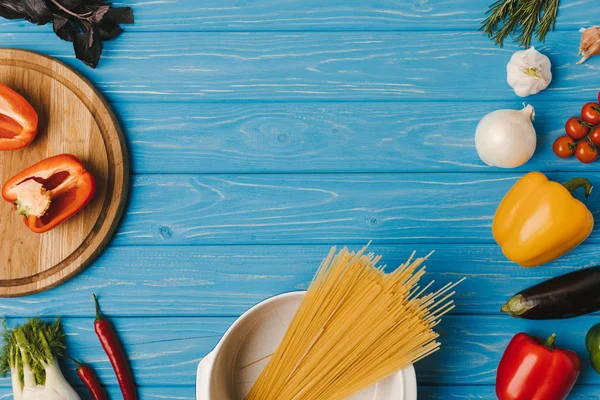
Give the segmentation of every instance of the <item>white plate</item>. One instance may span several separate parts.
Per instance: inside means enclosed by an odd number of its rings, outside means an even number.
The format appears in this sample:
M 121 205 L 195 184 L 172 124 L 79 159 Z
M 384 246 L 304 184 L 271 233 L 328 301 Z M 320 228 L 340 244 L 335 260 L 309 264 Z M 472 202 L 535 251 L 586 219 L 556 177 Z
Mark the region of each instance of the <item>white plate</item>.
M 201 361 L 198 367 L 196 383 L 196 400 L 242 400 L 255 382 L 268 360 L 267 356 L 273 353 L 282 339 L 303 297 L 305 292 L 290 292 L 270 298 L 253 307 L 234 322 L 212 352 Z M 414 368 L 410 366 L 405 369 L 368 388 L 352 397 L 351 400 L 417 400 L 417 388 Z

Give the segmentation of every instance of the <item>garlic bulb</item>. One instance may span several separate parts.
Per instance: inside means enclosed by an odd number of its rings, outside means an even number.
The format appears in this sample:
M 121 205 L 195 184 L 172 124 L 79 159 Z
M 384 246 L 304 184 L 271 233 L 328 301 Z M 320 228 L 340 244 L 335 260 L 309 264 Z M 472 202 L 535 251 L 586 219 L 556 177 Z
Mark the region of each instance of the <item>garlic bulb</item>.
M 514 168 L 523 165 L 531 158 L 535 151 L 537 137 L 532 122 L 534 118 L 534 109 L 531 105 L 527 105 L 521 110 L 497 110 L 486 115 L 479 123 L 476 129 L 475 142 L 478 154 L 482 161 L 489 165 L 504 168 Z
M 517 95 L 521 97 L 526 97 L 537 93 L 545 89 L 550 83 L 552 79 L 551 66 L 550 59 L 533 48 L 528 49 L 515 52 L 507 66 L 507 82 L 514 90 Z

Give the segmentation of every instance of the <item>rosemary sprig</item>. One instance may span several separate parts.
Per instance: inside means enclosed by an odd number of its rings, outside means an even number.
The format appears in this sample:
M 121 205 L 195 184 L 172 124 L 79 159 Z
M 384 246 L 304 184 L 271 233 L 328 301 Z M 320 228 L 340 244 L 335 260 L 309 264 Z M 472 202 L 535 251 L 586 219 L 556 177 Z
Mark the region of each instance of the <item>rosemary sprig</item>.
M 496 42 L 502 48 L 505 39 L 512 34 L 516 35 L 515 41 L 525 47 L 529 47 L 533 36 L 537 37 L 538 40 L 543 42 L 547 33 L 551 30 L 554 30 L 560 0 L 498 0 L 492 4 L 486 14 L 487 16 L 481 25 L 480 29 Z

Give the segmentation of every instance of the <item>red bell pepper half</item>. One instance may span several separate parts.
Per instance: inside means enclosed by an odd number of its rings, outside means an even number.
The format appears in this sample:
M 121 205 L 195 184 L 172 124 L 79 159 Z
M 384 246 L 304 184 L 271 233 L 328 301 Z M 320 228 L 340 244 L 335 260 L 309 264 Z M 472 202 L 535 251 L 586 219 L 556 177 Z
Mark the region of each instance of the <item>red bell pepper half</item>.
M 497 370 L 496 387 L 496 393 L 499 400 L 563 400 L 567 398 L 579 375 L 580 369 L 580 361 L 578 355 L 573 351 L 555 348 L 554 343 L 556 335 L 552 335 L 545 343 L 538 338 L 522 333 L 515 335 L 504 352 Z
M 24 170 L 7 181 L 2 190 L 2 195 L 5 200 L 14 204 L 18 213 L 25 216 L 25 223 L 32 232 L 39 233 L 47 232 L 68 219 L 79 211 L 90 201 L 94 194 L 96 185 L 93 177 L 83 166 L 78 158 L 68 153 L 47 158 Z
M 38 115 L 32 106 L 19 94 L 4 84 L 0 83 L 0 151 L 7 150 L 14 150 L 22 148 L 26 146 L 33 141 L 37 133 L 38 123 Z

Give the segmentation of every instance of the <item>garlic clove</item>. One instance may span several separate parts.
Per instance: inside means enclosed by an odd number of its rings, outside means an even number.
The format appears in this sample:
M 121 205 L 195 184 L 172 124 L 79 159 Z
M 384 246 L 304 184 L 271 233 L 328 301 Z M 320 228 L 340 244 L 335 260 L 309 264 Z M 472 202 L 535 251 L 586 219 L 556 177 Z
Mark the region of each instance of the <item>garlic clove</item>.
M 596 55 L 600 54 L 600 27 L 596 26 L 585 29 L 586 28 L 581 28 L 582 35 L 580 43 L 579 54 L 583 56 L 576 64 L 580 64 L 584 62 L 589 58 Z
M 595 42 L 600 40 L 600 27 L 591 27 L 589 28 L 583 28 L 579 31 L 583 33 L 580 42 L 579 54 L 581 54 Z
M 585 50 L 584 50 L 582 59 L 580 59 L 577 63 L 577 64 L 581 64 L 587 60 L 589 58 L 597 55 L 600 54 L 600 40 L 598 40 Z

